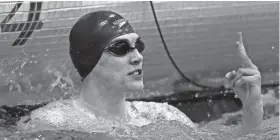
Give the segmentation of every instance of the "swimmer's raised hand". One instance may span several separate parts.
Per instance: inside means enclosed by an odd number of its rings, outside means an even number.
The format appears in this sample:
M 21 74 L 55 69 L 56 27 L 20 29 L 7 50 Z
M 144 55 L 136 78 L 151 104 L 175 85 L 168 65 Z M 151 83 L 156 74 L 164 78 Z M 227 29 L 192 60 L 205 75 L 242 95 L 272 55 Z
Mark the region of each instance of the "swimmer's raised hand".
M 253 63 L 250 59 L 247 54 L 243 43 L 242 34 L 240 31 L 238 34 L 238 40 L 236 43 L 237 47 L 237 52 L 238 56 L 241 61 L 241 66 L 243 66 L 236 71 L 228 72 L 225 77 L 226 78 L 225 87 L 228 88 L 232 88 L 237 96 L 239 97 L 242 102 L 243 106 L 243 128 L 246 128 L 241 131 L 249 131 L 252 129 L 259 127 L 262 121 L 263 115 L 263 108 L 261 96 L 261 76 L 257 66 L 253 64 Z
M 243 104 L 246 103 L 250 103 L 255 101 L 256 100 L 261 100 L 261 95 L 260 91 L 261 85 L 261 76 L 259 71 L 256 65 L 254 65 L 250 59 L 247 54 L 243 43 L 242 35 L 239 31 L 238 36 L 238 40 L 236 43 L 237 47 L 237 54 L 239 58 L 237 58 L 241 60 L 241 65 L 242 67 L 237 70 L 237 73 L 235 70 L 226 74 L 226 87 L 229 88 L 233 88 L 233 89 L 240 99 L 242 100 Z M 254 94 L 250 92 L 255 91 Z

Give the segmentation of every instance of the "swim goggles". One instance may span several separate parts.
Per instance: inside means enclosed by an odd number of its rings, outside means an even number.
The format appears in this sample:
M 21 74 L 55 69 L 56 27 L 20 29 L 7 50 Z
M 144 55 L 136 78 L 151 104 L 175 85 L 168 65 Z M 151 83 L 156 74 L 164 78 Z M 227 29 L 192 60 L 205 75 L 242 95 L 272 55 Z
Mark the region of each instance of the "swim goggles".
M 104 50 L 105 51 L 106 51 L 112 54 L 113 55 L 118 57 L 123 56 L 132 51 L 136 48 L 140 54 L 145 48 L 145 46 L 143 42 L 139 39 L 138 39 L 135 44 L 135 48 L 132 48 L 130 45 L 127 41 L 128 40 L 119 40 L 112 43 L 107 46 Z

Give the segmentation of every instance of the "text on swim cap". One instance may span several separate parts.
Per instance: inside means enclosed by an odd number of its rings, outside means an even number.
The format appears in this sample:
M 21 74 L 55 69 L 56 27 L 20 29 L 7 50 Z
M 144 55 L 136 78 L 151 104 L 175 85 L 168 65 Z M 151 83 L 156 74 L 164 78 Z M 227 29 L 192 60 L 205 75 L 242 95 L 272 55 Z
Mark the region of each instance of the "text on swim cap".
M 104 22 L 103 20 L 100 24 L 100 26 L 103 26 L 109 23 L 108 22 L 106 19 Z
M 115 21 L 114 20 L 113 25 L 117 25 L 120 29 L 127 21 L 126 19 L 119 19 Z

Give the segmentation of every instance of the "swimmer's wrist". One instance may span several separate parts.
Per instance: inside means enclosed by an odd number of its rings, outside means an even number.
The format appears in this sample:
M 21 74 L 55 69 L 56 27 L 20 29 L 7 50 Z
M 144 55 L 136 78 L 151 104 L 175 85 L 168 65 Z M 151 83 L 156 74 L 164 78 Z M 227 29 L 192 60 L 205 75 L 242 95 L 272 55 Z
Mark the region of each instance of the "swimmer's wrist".
M 251 85 L 250 92 L 248 97 L 245 98 L 247 99 L 242 99 L 243 108 L 248 109 L 246 108 L 250 109 L 252 107 L 257 106 L 261 106 L 263 105 L 262 101 L 261 90 L 261 86 L 255 85 Z
M 259 100 L 254 100 L 254 102 L 252 102 L 249 104 L 243 104 L 243 114 L 247 116 L 255 117 L 256 115 L 256 117 L 259 116 L 257 117 L 263 116 L 263 103 L 261 99 Z
M 262 101 L 258 102 L 253 103 L 255 104 L 250 104 L 243 106 L 243 123 L 242 130 L 244 133 L 251 132 L 258 129 L 261 125 L 263 117 L 263 105 Z
M 263 110 L 263 103 L 261 98 L 259 99 L 256 100 L 256 99 L 250 102 L 243 102 L 243 110 L 246 111 L 254 111 L 252 110 L 256 111 L 259 110 Z
M 254 102 L 253 104 L 248 104 L 243 106 L 243 111 L 244 113 L 248 113 L 252 115 L 257 113 L 258 114 L 263 114 L 263 105 L 262 101 L 258 102 Z

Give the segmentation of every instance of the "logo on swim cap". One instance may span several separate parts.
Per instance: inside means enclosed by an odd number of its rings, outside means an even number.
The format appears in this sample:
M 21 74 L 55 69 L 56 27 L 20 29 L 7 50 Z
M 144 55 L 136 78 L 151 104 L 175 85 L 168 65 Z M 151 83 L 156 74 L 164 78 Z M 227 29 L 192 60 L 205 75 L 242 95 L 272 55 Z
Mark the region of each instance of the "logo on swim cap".
M 100 26 L 103 26 L 109 23 L 108 22 L 106 19 L 104 22 L 103 20 L 100 24 Z
M 127 20 L 125 19 L 119 19 L 115 21 L 114 20 L 113 25 L 117 25 L 120 29 L 126 22 L 127 24 Z

